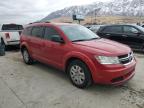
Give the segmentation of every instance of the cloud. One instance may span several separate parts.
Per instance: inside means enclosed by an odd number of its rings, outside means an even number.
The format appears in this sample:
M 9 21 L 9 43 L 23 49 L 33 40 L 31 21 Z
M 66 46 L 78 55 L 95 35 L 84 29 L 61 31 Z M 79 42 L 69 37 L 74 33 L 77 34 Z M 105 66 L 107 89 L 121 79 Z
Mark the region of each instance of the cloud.
M 4 0 L 6 1 L 1 1 L 0 4 L 0 23 L 26 23 L 38 20 L 45 16 L 45 15 L 47 12 L 47 10 L 44 10 L 44 8 L 39 7 L 36 2 L 35 2 L 28 0 Z
M 34 0 L 36 1 L 28 0 L 2 0 L 0 3 L 0 23 L 19 23 L 24 24 L 35 21 L 39 20 L 46 16 L 51 12 L 61 9 L 62 9 L 69 6 L 75 5 L 88 4 L 96 1 L 98 0 L 58 0 L 60 1 L 52 0 Z

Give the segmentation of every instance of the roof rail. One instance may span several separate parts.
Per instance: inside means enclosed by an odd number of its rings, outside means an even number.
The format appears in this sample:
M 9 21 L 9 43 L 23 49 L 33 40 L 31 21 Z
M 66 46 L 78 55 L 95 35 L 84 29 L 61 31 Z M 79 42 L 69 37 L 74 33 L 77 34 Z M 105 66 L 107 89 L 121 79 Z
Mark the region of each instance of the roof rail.
M 36 21 L 38 22 L 33 22 L 28 24 L 40 23 L 51 23 L 48 21 L 44 22 L 40 21 Z
M 45 23 L 52 23 L 50 21 L 46 21 Z
M 28 24 L 40 23 L 41 22 L 32 22 Z
M 50 23 L 50 21 L 38 21 L 38 23 Z

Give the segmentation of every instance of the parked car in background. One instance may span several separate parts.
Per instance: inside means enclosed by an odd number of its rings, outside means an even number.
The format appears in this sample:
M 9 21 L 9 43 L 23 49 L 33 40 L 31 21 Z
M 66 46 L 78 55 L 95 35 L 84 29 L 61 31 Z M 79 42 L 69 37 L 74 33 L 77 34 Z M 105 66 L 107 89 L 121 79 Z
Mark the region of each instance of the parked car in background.
M 85 27 L 89 29 L 91 26 L 92 25 L 84 25 Z
M 144 28 L 144 25 L 141 26 Z
M 4 24 L 0 26 L 0 38 L 2 43 L 6 46 L 12 45 L 16 45 L 19 46 L 20 44 L 20 35 L 23 29 L 23 26 L 22 25 L 14 24 Z
M 76 24 L 50 23 L 37 23 L 30 25 L 25 28 L 21 35 L 21 50 L 25 64 L 32 64 L 34 60 L 36 60 L 46 64 L 48 64 L 66 72 L 68 74 L 71 81 L 74 85 L 80 88 L 84 88 L 92 84 L 92 82 L 96 83 L 118 85 L 122 84 L 130 79 L 134 76 L 136 63 L 135 58 L 132 51 L 128 46 L 112 41 L 105 39 L 100 38 L 94 33 L 85 27 Z
M 136 50 L 144 51 L 144 28 L 140 27 L 142 26 L 134 25 L 106 25 L 108 26 L 104 26 L 99 29 L 97 33 L 100 37 L 109 39 L 120 42 L 121 43 L 129 45 L 130 47 Z
M 100 30 L 98 29 L 104 25 L 90 25 L 92 26 L 88 28 L 95 33 L 97 33 L 98 30 Z

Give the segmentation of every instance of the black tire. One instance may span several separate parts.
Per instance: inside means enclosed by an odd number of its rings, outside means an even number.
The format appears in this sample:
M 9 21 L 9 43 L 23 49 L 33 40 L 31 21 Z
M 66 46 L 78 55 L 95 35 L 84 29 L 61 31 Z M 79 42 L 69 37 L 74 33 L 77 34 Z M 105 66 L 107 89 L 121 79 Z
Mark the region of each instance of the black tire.
M 144 46 L 143 44 L 142 52 L 144 53 Z
M 31 57 L 27 49 L 25 47 L 22 51 L 22 53 L 23 59 L 26 64 L 30 65 L 34 63 L 34 61 Z
M 4 56 L 5 54 L 5 47 L 1 42 L 0 44 L 0 56 Z
M 14 46 L 18 49 L 20 49 L 20 44 Z
M 6 46 L 4 41 L 5 40 L 1 39 L 1 44 L 4 48 L 6 51 Z
M 91 84 L 92 86 L 92 80 L 91 73 L 89 69 L 85 63 L 79 60 L 75 60 L 71 62 L 68 66 L 67 70 L 70 80 L 72 83 L 74 85 L 79 88 L 83 89 L 90 86 Z M 76 82 L 76 78 L 74 78 L 74 76 L 79 76 L 81 75 L 75 75 L 73 76 L 72 74 L 73 72 L 72 73 L 72 68 L 73 68 L 77 66 L 78 66 L 82 69 L 79 70 L 81 70 L 80 74 L 82 71 L 83 77 L 82 75 L 83 78 L 82 79 L 80 78 L 79 80 L 81 79 L 81 81 L 83 81 L 79 84 L 75 83 L 78 82 L 77 80 Z M 78 71 L 77 73 L 79 73 Z M 73 80 L 75 79 L 75 81 Z

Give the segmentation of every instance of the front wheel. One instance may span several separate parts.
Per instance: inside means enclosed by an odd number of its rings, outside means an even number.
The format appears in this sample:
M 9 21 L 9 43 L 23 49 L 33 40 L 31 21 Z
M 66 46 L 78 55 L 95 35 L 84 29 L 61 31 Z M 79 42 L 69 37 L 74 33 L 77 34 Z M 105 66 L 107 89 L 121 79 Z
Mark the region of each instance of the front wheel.
M 144 53 L 144 46 L 143 44 L 142 52 Z
M 30 56 L 30 55 L 27 49 L 26 48 L 22 50 L 23 59 L 26 64 L 33 64 L 34 61 L 33 60 Z
M 86 64 L 79 60 L 75 60 L 73 61 L 69 64 L 68 68 L 67 72 L 68 70 L 69 77 L 72 83 L 73 84 L 77 87 L 80 88 L 85 88 L 91 85 L 92 84 L 92 80 L 91 73 Z

